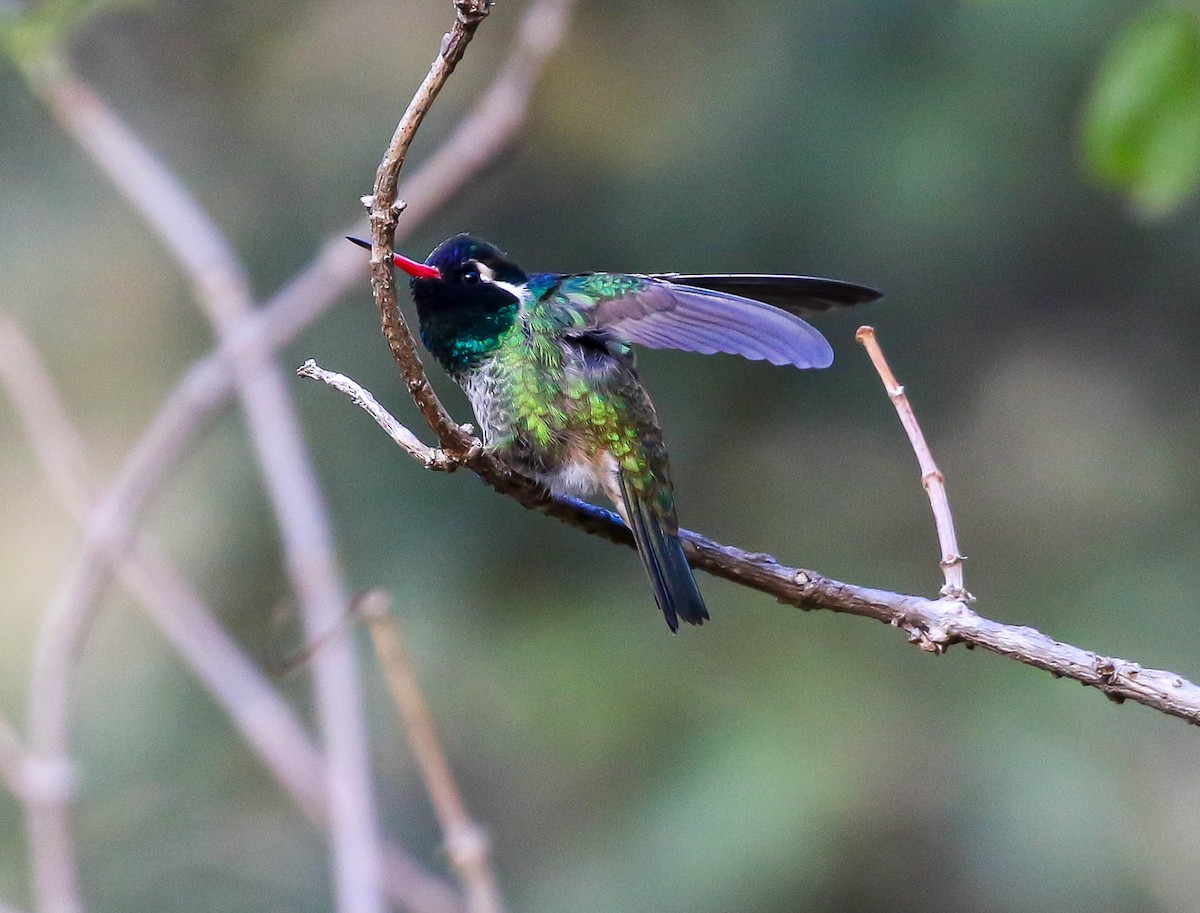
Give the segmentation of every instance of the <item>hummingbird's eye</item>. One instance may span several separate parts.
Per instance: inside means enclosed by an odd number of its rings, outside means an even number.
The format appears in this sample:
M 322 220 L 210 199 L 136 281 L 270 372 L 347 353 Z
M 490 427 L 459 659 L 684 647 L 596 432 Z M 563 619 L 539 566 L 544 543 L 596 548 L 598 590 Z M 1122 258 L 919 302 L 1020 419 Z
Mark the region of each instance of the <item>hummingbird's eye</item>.
M 494 278 L 494 274 L 490 267 L 483 263 L 477 260 L 468 260 L 464 265 L 464 270 L 461 277 L 461 281 L 465 284 L 473 285 L 482 282 L 491 282 Z

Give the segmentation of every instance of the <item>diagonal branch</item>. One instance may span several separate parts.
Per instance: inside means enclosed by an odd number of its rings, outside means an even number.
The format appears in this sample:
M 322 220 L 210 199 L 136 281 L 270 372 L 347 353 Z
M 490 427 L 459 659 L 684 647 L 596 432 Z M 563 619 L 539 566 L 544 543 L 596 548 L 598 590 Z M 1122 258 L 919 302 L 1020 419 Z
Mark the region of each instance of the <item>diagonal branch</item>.
M 159 235 L 196 287 L 197 297 L 221 340 L 233 339 L 239 320 L 255 307 L 244 269 L 231 246 L 195 199 L 113 111 L 62 63 L 32 70 L 34 89 L 47 103 L 62 128 L 77 141 Z M 265 347 L 245 346 L 231 365 L 248 428 L 281 536 L 288 573 L 310 638 L 336 627 L 346 604 L 346 589 L 337 564 L 330 525 L 284 375 Z M 352 639 L 343 631 L 332 637 L 313 664 L 316 707 L 326 759 L 331 841 L 337 909 L 343 913 L 383 913 L 385 906 L 380 890 L 381 865 L 358 669 Z M 30 702 L 31 739 L 38 748 L 65 755 L 65 687 L 93 602 L 106 576 L 104 564 L 85 567 L 42 631 Z M 41 883 L 68 879 L 64 867 L 73 864 L 66 854 L 57 859 L 59 870 Z M 66 839 L 67 825 L 64 806 L 57 811 L 58 839 Z
M 979 616 L 964 600 L 947 597 L 935 600 L 841 582 L 810 570 L 788 566 L 768 554 L 754 553 L 722 544 L 692 531 L 680 531 L 691 566 L 774 597 L 782 603 L 806 610 L 820 609 L 875 619 L 907 632 L 909 642 L 938 655 L 957 642 L 977 647 L 1098 689 L 1115 701 L 1131 700 L 1200 725 L 1200 687 L 1171 671 L 1144 668 L 1127 660 L 1100 655 L 1057 641 L 1031 627 L 1007 625 Z M 510 495 L 525 507 L 534 508 L 592 534 L 632 547 L 632 535 L 613 512 L 573 499 L 553 499 L 533 481 L 506 470 L 492 476 L 493 461 L 476 444 L 475 453 L 459 461 L 499 492 Z M 381 408 L 370 394 L 346 376 L 327 372 L 311 361 L 302 368 L 300 374 L 324 382 L 349 395 L 392 435 L 397 422 L 389 415 L 380 420 Z M 408 452 L 424 465 L 430 462 L 419 447 Z
M 398 307 L 392 254 L 396 221 L 405 205 L 397 197 L 398 179 L 411 143 L 434 100 L 462 57 L 476 30 L 491 10 L 492 0 L 456 0 L 456 19 L 451 31 L 444 36 L 441 49 L 396 127 L 377 171 L 372 194 L 367 200 L 372 227 L 373 244 L 370 262 L 372 288 L 384 333 L 410 393 L 426 421 L 448 451 L 459 456 L 469 447 L 469 436 L 458 427 L 436 395 L 423 369 L 412 334 Z
M 358 613 L 367 623 L 389 690 L 443 833 L 446 852 L 463 885 L 468 913 L 503 913 L 503 907 L 491 862 L 487 833 L 470 818 L 437 735 L 418 683 L 416 670 L 404 646 L 399 625 L 391 615 L 387 593 L 377 590 L 365 594 L 358 604 Z
M 120 578 L 145 608 L 148 615 L 221 706 L 244 739 L 305 815 L 318 824 L 328 825 L 329 815 L 324 782 L 324 763 L 312 739 L 290 706 L 222 627 L 213 613 L 154 544 L 139 536 L 123 549 L 117 569 Z M 37 352 L 14 323 L 0 313 L 0 384 L 7 390 L 54 494 L 77 523 L 85 523 L 96 500 L 94 473 L 82 443 Z M 449 885 L 426 871 L 400 847 L 388 847 L 384 887 L 405 908 L 422 913 L 457 913 L 462 904 Z M 8 770 L 7 759 L 19 759 L 22 748 L 0 719 L 0 777 Z
M 905 390 L 891 370 L 879 344 L 873 327 L 863 326 L 856 332 L 856 340 L 864 346 L 895 408 L 917 458 L 921 473 L 921 481 L 930 501 L 942 555 L 939 565 L 945 575 L 941 595 L 971 602 L 973 598 L 965 588 L 963 564 L 966 559 L 960 552 L 945 485 L 945 478 L 935 462 Z

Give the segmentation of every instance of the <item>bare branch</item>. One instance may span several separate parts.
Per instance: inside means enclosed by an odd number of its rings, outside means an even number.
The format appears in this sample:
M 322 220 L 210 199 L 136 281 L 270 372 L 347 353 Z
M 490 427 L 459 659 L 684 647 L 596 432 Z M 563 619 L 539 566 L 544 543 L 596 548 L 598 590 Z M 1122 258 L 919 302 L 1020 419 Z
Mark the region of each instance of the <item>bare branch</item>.
M 355 404 L 367 411 L 400 448 L 429 469 L 450 471 L 457 467 L 457 463 L 451 460 L 441 451 L 427 446 L 408 429 L 402 425 L 382 407 L 372 394 L 344 375 L 322 369 L 314 360 L 308 358 L 296 372 L 298 376 L 319 380 L 351 397 Z
M 502 913 L 503 907 L 491 864 L 487 834 L 468 816 L 419 687 L 415 668 L 404 647 L 399 626 L 390 613 L 390 601 L 386 593 L 375 591 L 363 595 L 357 611 L 367 621 L 380 665 L 442 830 L 449 859 L 464 886 L 469 913 Z
M 246 275 L 233 249 L 196 200 L 102 100 L 62 64 L 41 69 L 34 84 L 64 130 L 78 142 L 162 238 L 196 286 L 197 295 L 222 341 L 234 338 L 238 318 L 252 313 L 253 301 Z M 336 560 L 330 526 L 284 376 L 265 347 L 244 347 L 231 365 L 252 441 L 280 531 L 288 570 L 310 637 L 330 627 L 342 614 L 347 595 Z M 385 907 L 380 888 L 381 866 L 357 665 L 350 637 L 334 637 L 312 665 L 319 721 L 325 748 L 332 851 L 338 909 L 344 913 L 383 913 Z M 44 739 L 63 749 L 61 736 L 47 734 L 41 723 L 61 720 L 41 714 L 43 690 L 36 688 L 31 695 L 31 733 L 36 746 Z M 90 597 L 84 603 L 63 605 L 63 618 L 77 619 L 89 614 Z M 104 577 L 103 564 L 86 567 L 88 580 Z M 69 675 L 69 663 L 55 662 L 51 667 Z M 66 632 L 48 648 L 74 639 Z M 95 594 L 91 585 L 79 589 L 85 597 Z M 49 628 L 49 636 L 58 638 L 61 629 Z M 35 685 L 45 684 L 35 668 Z
M 476 30 L 491 10 L 491 0 L 456 0 L 457 17 L 451 31 L 444 37 L 440 51 L 397 126 L 378 168 L 372 194 L 367 200 L 372 225 L 371 282 L 385 337 L 400 368 L 410 395 L 445 449 L 456 458 L 466 451 L 469 439 L 452 419 L 429 383 L 418 355 L 413 337 L 398 307 L 392 255 L 396 220 L 404 205 L 397 196 L 399 174 L 412 141 L 430 107 L 463 55 Z
M 943 572 L 945 582 L 940 594 L 955 599 L 974 600 L 964 585 L 963 564 L 965 557 L 960 553 L 945 485 L 945 479 L 934 460 L 903 386 L 899 384 L 888 364 L 877 339 L 874 328 L 865 325 L 856 332 L 856 340 L 865 347 L 908 436 L 921 470 L 921 481 L 930 501 L 942 555 L 939 565 Z
M 228 715 L 243 738 L 310 819 L 325 826 L 329 820 L 322 758 L 292 709 L 222 627 L 214 615 L 154 544 L 139 537 L 127 547 L 117 567 L 121 580 L 137 598 L 150 617 Z M 0 313 L 0 382 L 8 391 L 55 494 L 76 522 L 85 523 L 96 496 L 86 452 L 38 355 L 16 325 Z M 426 872 L 399 847 L 388 848 L 386 885 L 390 896 L 404 907 L 423 913 L 455 913 L 462 905 L 448 884 Z M 20 749 L 0 724 L 0 775 L 4 772 L 7 745 Z
M 975 646 L 1098 689 L 1115 701 L 1131 700 L 1200 725 L 1200 687 L 1171 671 L 1147 669 L 1127 660 L 1100 655 L 1056 641 L 1032 627 L 1007 625 L 981 617 L 962 600 L 949 597 L 934 600 L 845 583 L 809 570 L 783 565 L 772 556 L 723 545 L 692 531 L 679 531 L 692 567 L 773 596 L 782 603 L 806 610 L 821 609 L 875 619 L 907 632 L 909 641 L 924 650 L 940 654 L 956 642 Z M 577 500 L 552 498 L 532 481 L 505 470 L 498 476 L 492 476 L 494 464 L 486 450 L 462 462 L 499 492 L 588 532 L 632 547 L 632 536 L 614 512 Z M 361 402 L 370 395 L 350 379 L 340 376 L 338 388 Z M 325 379 L 318 372 L 305 375 Z

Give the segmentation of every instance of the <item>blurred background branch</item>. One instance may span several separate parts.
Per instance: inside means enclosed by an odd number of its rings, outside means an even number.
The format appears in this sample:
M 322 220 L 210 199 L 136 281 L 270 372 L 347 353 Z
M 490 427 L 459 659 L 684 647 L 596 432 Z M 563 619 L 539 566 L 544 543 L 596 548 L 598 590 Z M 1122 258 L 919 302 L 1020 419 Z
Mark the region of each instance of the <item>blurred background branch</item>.
M 415 668 L 405 648 L 398 623 L 392 618 L 390 600 L 385 592 L 376 590 L 364 595 L 357 605 L 357 613 L 367 624 L 388 689 L 441 827 L 448 856 L 462 883 L 469 913 L 502 913 L 503 907 L 491 861 L 488 835 L 469 816 L 437 734 L 425 700 L 421 693 Z
M 75 139 L 151 225 L 190 278 L 219 339 L 232 339 L 238 320 L 253 311 L 253 296 L 242 264 L 222 233 L 172 173 L 138 139 L 112 110 L 60 60 L 34 69 L 33 88 L 45 99 L 62 128 Z M 331 528 L 283 375 L 265 347 L 247 347 L 230 365 L 280 533 L 289 574 L 310 638 L 336 624 L 345 606 L 347 592 L 335 557 Z M 349 637 L 332 637 L 313 664 L 318 724 L 324 749 L 331 843 L 338 910 L 344 913 L 383 913 L 379 849 L 357 664 Z M 45 626 L 31 688 L 30 713 L 31 738 L 36 750 L 57 756 L 66 752 L 65 689 L 106 569 L 103 565 L 84 565 L 77 580 L 88 582 L 67 588 Z M 44 906 L 49 904 L 51 885 L 69 881 L 67 852 L 34 859 Z M 41 810 L 56 817 L 57 840 L 67 840 L 66 808 Z M 32 841 L 34 849 L 51 841 Z M 120 554 L 110 546 L 110 561 Z
M 11 792 L 19 796 L 21 791 L 20 783 L 24 758 L 24 750 L 19 737 L 10 723 L 0 716 L 0 777 Z
M 310 819 L 327 827 L 329 816 L 322 757 L 296 714 L 218 622 L 214 614 L 155 544 L 138 536 L 115 551 L 114 564 L 123 583 L 136 596 L 150 618 L 190 666 L 264 764 Z M 80 524 L 85 524 L 95 500 L 94 475 L 81 441 L 37 352 L 13 322 L 0 313 L 0 380 L 20 417 L 42 467 L 64 509 Z M 428 873 L 399 846 L 387 846 L 384 883 L 393 899 L 408 909 L 430 913 L 448 913 L 459 907 L 448 885 Z M 9 741 L 0 729 L 0 756 Z M 18 748 L 13 735 L 13 758 Z

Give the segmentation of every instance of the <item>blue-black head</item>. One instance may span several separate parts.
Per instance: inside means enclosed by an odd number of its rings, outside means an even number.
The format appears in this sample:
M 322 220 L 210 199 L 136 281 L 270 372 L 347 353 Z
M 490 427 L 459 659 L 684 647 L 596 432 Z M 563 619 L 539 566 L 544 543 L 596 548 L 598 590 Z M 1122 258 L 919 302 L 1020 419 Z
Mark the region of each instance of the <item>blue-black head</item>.
M 462 306 L 476 309 L 489 303 L 498 306 L 514 303 L 519 294 L 515 289 L 527 281 L 527 275 L 501 251 L 492 244 L 467 234 L 459 234 L 440 243 L 422 263 L 394 253 L 394 264 L 410 276 L 410 287 L 419 311 L 426 309 Z M 352 242 L 370 250 L 370 243 L 359 238 L 349 237 Z
M 393 253 L 394 264 L 410 276 L 411 293 L 417 308 L 421 337 L 427 348 L 451 371 L 468 370 L 497 345 L 500 337 L 513 323 L 520 303 L 521 288 L 527 281 L 527 275 L 494 245 L 466 234 L 460 234 L 445 240 L 421 263 Z M 348 239 L 368 249 L 371 243 L 355 238 Z

